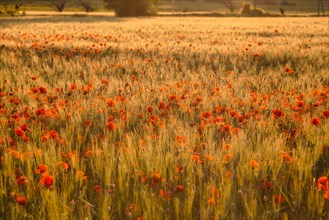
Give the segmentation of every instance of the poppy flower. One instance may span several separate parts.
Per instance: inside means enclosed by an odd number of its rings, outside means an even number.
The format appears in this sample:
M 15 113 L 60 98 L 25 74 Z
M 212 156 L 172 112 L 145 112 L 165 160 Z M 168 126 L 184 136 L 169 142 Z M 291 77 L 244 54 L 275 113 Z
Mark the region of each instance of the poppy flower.
M 191 160 L 197 163 L 200 164 L 202 163 L 202 161 L 199 155 L 197 154 L 193 154 L 191 159 L 193 159 Z
M 312 125 L 316 125 L 316 126 L 321 124 L 321 120 L 320 119 L 315 117 L 316 118 L 312 118 L 310 122 Z
M 22 176 L 18 176 L 20 177 L 16 178 L 16 184 L 20 186 L 26 185 L 25 184 L 29 181 L 25 178 L 27 177 Z
M 277 204 L 281 204 L 285 202 L 287 200 L 285 198 L 280 195 L 275 195 L 274 198 L 274 202 Z
M 46 165 L 42 164 L 41 163 L 38 167 L 38 169 L 34 172 L 37 174 L 44 174 L 48 172 L 48 167 Z
M 185 143 L 186 143 L 187 139 L 183 136 L 179 135 L 177 135 L 175 139 L 176 142 L 180 144 Z
M 17 197 L 16 200 L 19 205 L 26 205 L 26 198 L 24 197 Z
M 329 200 L 329 190 L 326 190 L 325 195 L 324 193 L 324 198 L 328 200 Z
M 166 109 L 166 103 L 163 102 L 159 102 L 158 105 L 158 107 L 162 110 Z
M 159 197 L 162 198 L 163 198 L 164 194 L 164 192 L 161 188 L 159 191 Z
M 296 72 L 292 69 L 288 67 L 287 66 L 284 70 L 284 72 L 290 74 L 294 73 Z
M 114 129 L 115 131 L 116 126 L 114 122 L 111 121 L 107 123 L 106 126 L 107 130 L 113 131 Z
M 160 177 L 161 177 L 160 173 L 152 173 L 151 176 L 153 184 L 154 183 L 158 183 L 160 181 Z
M 101 186 L 97 185 L 94 186 L 94 191 L 97 193 L 102 193 L 103 192 L 103 188 Z
M 272 109 L 273 118 L 277 119 L 284 116 L 285 115 L 284 112 L 278 109 L 274 109 L 273 111 Z
M 148 106 L 150 107 L 147 107 L 146 111 L 150 113 L 152 113 L 154 111 L 154 107 L 152 106 Z
M 329 119 L 329 110 L 325 110 L 322 114 L 323 117 Z
M 212 112 L 210 111 L 205 111 L 207 112 L 203 112 L 201 115 L 202 118 L 205 119 L 210 118 L 212 116 Z
M 293 160 L 293 158 L 287 153 L 282 153 L 281 157 L 283 158 L 283 162 L 289 164 L 291 164 Z
M 39 92 L 42 94 L 46 94 L 47 93 L 47 89 L 44 87 L 39 87 Z
M 198 97 L 195 98 L 195 100 L 196 102 L 200 102 L 204 100 L 202 98 L 198 96 Z
M 47 176 L 43 176 L 40 181 L 41 185 L 42 185 L 49 188 L 50 187 L 52 186 L 54 181 L 52 176 L 46 175 Z
M 69 168 L 69 164 L 64 162 L 59 162 L 55 164 L 57 165 L 55 166 L 59 166 L 62 167 L 66 170 Z
M 43 135 L 41 138 L 42 142 L 45 142 L 49 140 L 49 135 Z
M 272 189 L 272 182 L 270 181 L 265 181 L 263 178 L 261 181 L 261 185 L 263 189 L 270 190 Z
M 322 178 L 321 176 L 318 180 L 318 191 L 323 191 L 327 190 L 325 191 L 329 190 L 328 183 L 328 177 L 324 176 Z
M 185 188 L 183 185 L 177 185 L 175 189 L 176 189 L 177 192 L 184 192 Z
M 86 180 L 87 178 L 87 177 L 84 172 L 79 170 L 79 171 L 76 172 L 76 177 L 81 180 Z
M 70 87 L 70 91 L 77 90 L 77 85 L 75 84 L 71 84 Z
M 221 151 L 228 151 L 231 147 L 231 145 L 229 144 L 224 144 L 221 149 L 223 150 Z
M 49 131 L 49 135 L 52 139 L 56 140 L 58 137 L 59 136 L 56 130 L 51 130 Z
M 45 115 L 46 113 L 46 109 L 42 107 L 38 109 L 35 111 L 35 114 L 39 116 L 40 115 Z
M 258 162 L 255 160 L 251 160 L 250 163 L 251 168 L 253 169 L 257 169 L 259 166 Z
M 107 100 L 106 103 L 106 107 L 114 107 L 115 105 L 115 101 L 111 99 L 109 100 Z
M 32 131 L 28 128 L 27 124 L 23 124 L 20 126 L 20 130 L 21 128 L 24 132 L 28 131 Z
M 86 119 L 83 123 L 83 128 L 86 128 L 91 126 L 92 124 L 92 120 L 88 119 Z
M 229 162 L 230 160 L 234 158 L 234 154 L 233 153 L 229 153 L 225 155 L 224 158 L 224 162 Z
M 227 132 L 226 133 L 230 132 L 230 131 L 232 127 L 228 124 L 224 124 L 221 128 L 222 133 L 223 132 Z
M 20 137 L 22 138 L 25 137 L 25 132 L 20 128 L 19 128 L 15 130 L 15 134 Z
M 237 113 L 237 112 L 233 110 L 232 109 L 229 113 L 231 117 L 235 117 Z

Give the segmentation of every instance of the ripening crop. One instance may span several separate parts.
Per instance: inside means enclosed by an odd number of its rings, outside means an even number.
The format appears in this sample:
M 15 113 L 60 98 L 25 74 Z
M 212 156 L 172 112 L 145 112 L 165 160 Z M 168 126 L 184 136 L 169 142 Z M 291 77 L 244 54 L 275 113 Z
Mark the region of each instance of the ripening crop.
M 168 17 L 146 18 L 122 18 L 90 17 L 81 18 L 61 17 L 46 18 L 28 17 L 13 19 L 0 18 L 0 217 L 6 219 L 248 219 L 316 219 L 328 217 L 329 205 L 329 39 L 327 18 L 260 18 L 230 18 Z

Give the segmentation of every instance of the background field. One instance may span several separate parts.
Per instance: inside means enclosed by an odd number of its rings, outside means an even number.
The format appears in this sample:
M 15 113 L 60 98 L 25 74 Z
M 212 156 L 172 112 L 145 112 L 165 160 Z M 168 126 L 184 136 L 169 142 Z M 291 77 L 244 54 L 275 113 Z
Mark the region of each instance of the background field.
M 160 1 L 158 9 L 160 13 L 165 12 L 181 12 L 185 10 L 188 12 L 208 12 L 212 11 L 221 12 L 229 12 L 221 3 L 217 3 L 207 2 L 202 0 L 196 1 L 176 1 L 175 2 L 167 1 Z M 285 8 L 286 14 L 290 15 L 301 14 L 317 14 L 317 0 L 290 0 L 288 5 L 284 6 L 280 6 L 280 0 L 274 0 L 270 3 L 264 3 L 264 1 L 258 1 L 258 7 L 259 7 L 270 13 L 279 14 L 279 8 Z M 55 11 L 55 7 L 49 1 L 31 0 L 27 0 L 22 7 L 22 10 L 31 11 Z M 69 0 L 66 6 L 65 11 L 81 11 L 82 9 L 78 0 Z M 102 12 L 106 11 L 102 0 L 96 0 L 89 2 L 97 12 Z M 242 3 L 247 2 L 251 3 L 254 1 L 248 1 L 236 0 L 234 2 L 237 8 L 235 12 L 239 12 Z M 326 13 L 329 14 L 329 3 L 327 0 L 323 0 L 324 8 Z M 14 2 L 7 0 L 2 0 L 1 2 L 11 4 Z
M 252 218 L 259 219 L 311 219 L 326 218 L 329 210 L 328 164 L 329 130 L 329 65 L 328 18 L 225 18 L 174 17 L 118 18 L 103 16 L 74 17 L 52 16 L 28 16 L 11 18 L 0 18 L 0 202 L 0 216 L 5 219 L 234 219 Z

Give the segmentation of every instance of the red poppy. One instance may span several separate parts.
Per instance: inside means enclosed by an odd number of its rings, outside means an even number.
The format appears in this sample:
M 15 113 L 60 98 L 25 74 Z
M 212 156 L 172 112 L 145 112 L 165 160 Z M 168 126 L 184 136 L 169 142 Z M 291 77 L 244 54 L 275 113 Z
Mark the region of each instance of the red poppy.
M 35 115 L 45 115 L 46 113 L 46 109 L 42 107 L 38 109 L 37 109 L 35 113 L 37 114 Z
M 52 139 L 56 140 L 58 137 L 59 136 L 56 130 L 51 130 L 49 131 L 49 135 Z
M 289 154 L 284 152 L 285 153 L 282 153 L 281 157 L 283 158 L 283 162 L 288 163 L 286 164 L 291 164 L 293 160 L 293 159 Z
M 212 112 L 210 111 L 205 111 L 207 112 L 203 112 L 201 116 L 203 119 L 206 119 L 211 117 L 212 116 Z
M 329 120 L 329 110 L 325 110 L 322 115 L 323 115 L 324 118 L 328 118 Z
M 21 128 L 24 132 L 27 131 L 32 131 L 28 128 L 27 124 L 24 124 L 20 126 L 20 130 Z
M 150 107 L 147 107 L 146 111 L 147 109 L 147 112 L 152 113 L 154 111 L 154 107 L 152 106 L 148 106 Z
M 75 84 L 71 84 L 70 87 L 70 91 L 77 90 L 77 85 Z
M 263 178 L 261 181 L 262 188 L 267 190 L 271 190 L 272 188 L 272 182 L 270 181 L 265 181 Z
M 287 66 L 284 70 L 285 74 L 286 73 L 292 74 L 290 73 L 294 73 L 296 72 L 292 69 L 288 67 Z
M 257 169 L 259 166 L 258 162 L 255 160 L 251 160 L 250 163 L 251 168 L 253 169 Z
M 284 203 L 286 200 L 285 198 L 280 195 L 275 195 L 274 198 L 275 203 L 278 204 Z
M 43 135 L 41 138 L 42 141 L 45 142 L 49 140 L 49 135 Z
M 166 110 L 166 103 L 162 102 L 159 102 L 158 105 L 159 108 L 164 110 L 165 108 Z
M 26 205 L 26 198 L 24 197 L 17 197 L 16 200 L 19 205 Z
M 176 191 L 179 192 L 183 192 L 185 189 L 186 188 L 182 185 L 177 185 L 176 187 Z
M 20 128 L 19 128 L 15 130 L 15 134 L 20 137 L 22 138 L 25 137 L 25 132 Z
M 198 97 L 195 98 L 196 103 L 197 102 L 201 102 L 203 99 L 202 98 L 198 96 Z
M 114 107 L 115 105 L 115 104 L 114 100 L 110 100 L 112 99 L 108 100 L 107 99 L 106 106 L 107 107 Z
M 321 120 L 320 119 L 315 117 L 316 118 L 312 118 L 310 122 L 312 125 L 320 125 L 321 124 Z
M 47 93 L 47 89 L 44 87 L 39 87 L 39 90 L 41 94 L 46 94 Z
M 108 122 L 106 126 L 107 130 L 113 131 L 116 127 L 115 123 L 111 121 L 109 122 Z
M 176 142 L 180 144 L 185 143 L 186 143 L 187 139 L 183 136 L 179 135 L 177 135 L 175 139 Z
M 26 184 L 28 181 L 24 176 L 19 176 L 16 180 L 16 184 L 21 186 Z
M 52 176 L 48 176 L 50 175 L 42 177 L 40 181 L 41 185 L 45 186 L 46 187 L 50 187 L 52 186 L 54 181 Z
M 277 109 L 273 109 L 275 110 L 272 110 L 273 118 L 277 119 L 284 116 L 285 115 L 283 111 Z
M 230 111 L 229 112 L 230 116 L 233 117 L 237 115 L 237 112 L 233 110 L 232 110 Z
M 59 162 L 55 164 L 57 165 L 55 166 L 60 166 L 64 168 L 64 169 L 68 169 L 69 168 L 69 164 L 64 162 Z
M 329 200 L 329 190 L 326 190 L 325 195 L 324 193 L 324 198 L 328 200 Z
M 322 191 L 329 190 L 328 183 L 328 178 L 325 176 L 321 177 L 318 179 L 318 191 Z
M 87 177 L 83 171 L 80 170 L 76 172 L 76 177 L 81 180 L 86 180 L 87 178 Z
M 42 164 L 41 163 L 38 167 L 38 169 L 34 172 L 37 174 L 43 174 L 47 172 L 48 172 L 48 167 L 46 165 Z

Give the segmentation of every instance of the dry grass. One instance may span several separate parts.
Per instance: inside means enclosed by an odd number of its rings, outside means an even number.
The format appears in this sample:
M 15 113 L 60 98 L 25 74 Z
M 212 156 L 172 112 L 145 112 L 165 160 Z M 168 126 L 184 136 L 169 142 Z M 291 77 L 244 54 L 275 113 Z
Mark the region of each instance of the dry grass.
M 327 23 L 326 18 L 262 18 L 261 22 L 255 18 L 158 18 L 124 19 L 101 17 L 72 18 L 54 17 L 46 18 L 28 17 L 21 19 L 1 19 L 0 68 L 0 201 L 0 215 L 5 219 L 136 219 L 140 217 L 147 219 L 178 219 L 243 218 L 272 219 L 276 218 L 313 219 L 326 215 L 327 210 L 324 195 L 329 190 L 324 177 L 317 183 L 319 177 L 328 175 L 329 117 L 326 112 L 329 108 L 329 57 Z

